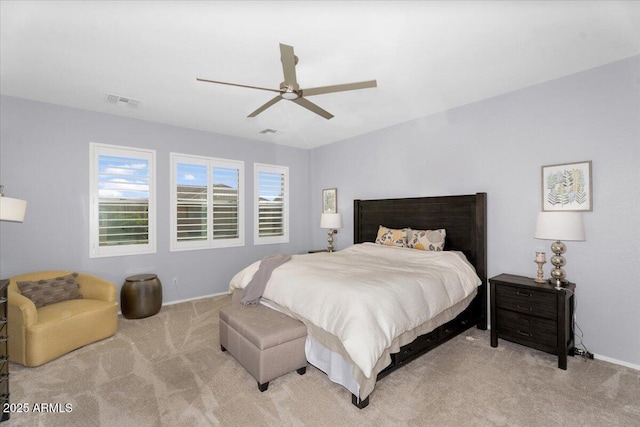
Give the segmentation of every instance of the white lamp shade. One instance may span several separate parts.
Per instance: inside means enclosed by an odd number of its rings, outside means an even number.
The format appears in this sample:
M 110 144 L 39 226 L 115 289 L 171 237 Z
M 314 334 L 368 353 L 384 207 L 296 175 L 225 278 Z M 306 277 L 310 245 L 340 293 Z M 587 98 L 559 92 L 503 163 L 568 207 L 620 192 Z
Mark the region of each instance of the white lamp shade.
M 342 227 L 341 215 L 338 213 L 323 213 L 321 216 L 321 223 L 320 227 L 328 229 L 337 229 Z
M 537 217 L 535 233 L 534 237 L 538 239 L 574 241 L 585 241 L 585 233 L 582 212 L 540 212 Z
M 0 220 L 5 221 L 11 221 L 22 222 L 24 218 L 27 206 L 27 202 L 23 200 L 11 198 L 0 196 Z

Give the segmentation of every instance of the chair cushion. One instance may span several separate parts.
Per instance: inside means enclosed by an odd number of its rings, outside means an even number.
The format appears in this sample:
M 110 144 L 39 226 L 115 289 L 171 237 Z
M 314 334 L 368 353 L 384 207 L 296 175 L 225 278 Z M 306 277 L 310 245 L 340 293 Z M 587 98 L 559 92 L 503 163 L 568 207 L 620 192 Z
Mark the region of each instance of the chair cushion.
M 34 327 L 39 327 L 65 321 L 70 318 L 75 316 L 79 316 L 87 313 L 106 310 L 110 309 L 115 304 L 113 303 L 96 300 L 81 299 L 75 300 L 63 301 L 59 303 L 46 306 L 38 309 L 38 321 Z
M 114 335 L 117 329 L 118 321 L 117 311 L 118 307 L 117 303 L 86 299 L 76 299 L 46 306 L 38 309 L 38 322 L 25 330 L 23 362 L 19 360 L 20 355 L 16 355 L 14 350 L 14 358 L 18 357 L 18 361 L 28 366 L 38 366 L 88 344 L 95 342 Z
M 49 279 L 44 279 L 36 281 L 18 281 L 17 284 L 21 294 L 34 302 L 36 308 L 42 307 L 56 303 L 76 299 L 82 299 L 83 297 L 79 290 L 79 286 L 76 280 L 78 273 L 73 273 L 68 275 Z
M 219 317 L 258 348 L 262 350 L 270 348 L 306 336 L 307 332 L 306 327 L 303 323 L 284 314 L 261 305 L 253 306 L 228 306 L 221 309 Z

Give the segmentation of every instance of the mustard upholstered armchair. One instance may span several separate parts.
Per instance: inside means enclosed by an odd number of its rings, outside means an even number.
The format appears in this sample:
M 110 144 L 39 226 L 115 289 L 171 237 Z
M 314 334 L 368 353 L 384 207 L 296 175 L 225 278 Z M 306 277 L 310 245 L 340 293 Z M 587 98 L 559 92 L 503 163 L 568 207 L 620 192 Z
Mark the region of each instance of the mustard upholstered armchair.
M 47 280 L 72 274 L 72 271 L 44 271 L 11 277 L 8 289 L 8 348 L 10 361 L 31 367 L 39 366 L 78 348 L 114 335 L 117 330 L 118 322 L 117 317 L 118 305 L 116 299 L 116 286 L 109 281 L 87 274 L 79 273 L 76 279 L 82 299 L 74 299 L 55 303 L 37 308 L 33 301 L 21 294 L 16 282 Z

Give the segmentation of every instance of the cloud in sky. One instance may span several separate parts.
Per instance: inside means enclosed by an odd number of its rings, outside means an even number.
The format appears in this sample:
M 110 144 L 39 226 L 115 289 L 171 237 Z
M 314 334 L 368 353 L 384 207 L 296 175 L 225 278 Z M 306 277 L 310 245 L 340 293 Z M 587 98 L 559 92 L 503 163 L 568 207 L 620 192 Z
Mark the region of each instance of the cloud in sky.
M 140 180 L 121 178 L 113 178 L 113 179 L 101 181 L 99 185 L 99 197 L 143 197 L 145 198 L 149 196 L 149 186 L 147 182 Z
M 99 192 L 99 196 L 102 197 L 115 198 L 119 198 L 123 197 L 123 193 L 121 191 L 105 189 L 100 189 Z
M 142 171 L 146 175 L 148 164 L 144 163 L 128 163 L 126 164 L 120 164 L 117 166 L 108 166 L 101 170 L 101 173 L 109 174 L 114 175 L 140 175 Z

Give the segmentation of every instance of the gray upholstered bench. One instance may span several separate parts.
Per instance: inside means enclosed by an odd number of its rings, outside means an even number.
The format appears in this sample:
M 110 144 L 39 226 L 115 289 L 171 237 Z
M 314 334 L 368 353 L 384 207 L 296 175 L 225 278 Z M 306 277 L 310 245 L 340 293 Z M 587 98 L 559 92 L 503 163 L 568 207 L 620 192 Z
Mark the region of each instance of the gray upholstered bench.
M 222 351 L 227 351 L 257 380 L 259 389 L 262 393 L 267 390 L 270 381 L 295 370 L 302 376 L 306 371 L 305 343 L 307 332 L 304 323 L 262 305 L 246 306 L 233 303 L 220 310 L 220 342 Z

